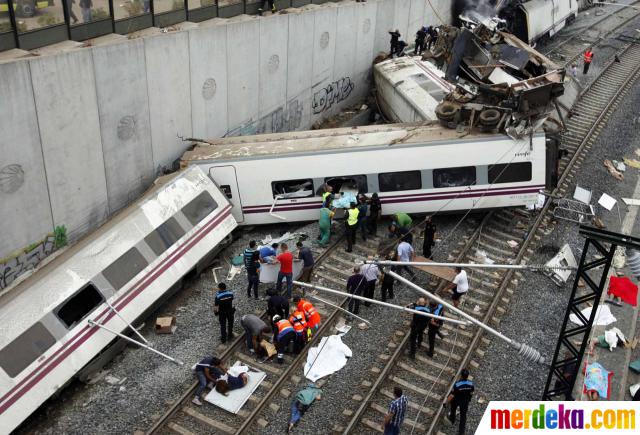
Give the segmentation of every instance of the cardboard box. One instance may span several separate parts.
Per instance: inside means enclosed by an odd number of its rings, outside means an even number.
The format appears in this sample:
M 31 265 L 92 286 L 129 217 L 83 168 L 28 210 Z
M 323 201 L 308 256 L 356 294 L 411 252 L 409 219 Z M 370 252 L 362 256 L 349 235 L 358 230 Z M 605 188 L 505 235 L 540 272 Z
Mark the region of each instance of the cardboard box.
M 168 334 L 172 333 L 172 328 L 175 326 L 176 320 L 174 316 L 167 316 L 165 317 L 157 317 L 155 325 L 155 330 L 156 334 Z

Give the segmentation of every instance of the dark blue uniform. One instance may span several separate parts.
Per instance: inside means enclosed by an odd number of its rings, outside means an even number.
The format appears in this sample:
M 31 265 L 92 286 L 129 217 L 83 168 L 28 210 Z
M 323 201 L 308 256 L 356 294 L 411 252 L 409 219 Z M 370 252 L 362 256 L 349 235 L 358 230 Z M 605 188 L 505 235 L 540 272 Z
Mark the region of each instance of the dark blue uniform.
M 233 302 L 234 296 L 232 292 L 228 290 L 218 290 L 215 297 L 214 304 L 218 309 L 218 313 L 220 324 L 221 338 L 221 342 L 225 343 L 227 339 L 227 336 L 233 337 L 233 329 L 234 313 Z
M 247 272 L 248 283 L 247 290 L 247 295 L 249 299 L 251 296 L 251 290 L 253 289 L 254 296 L 257 300 L 258 296 L 259 276 L 259 270 L 260 266 L 259 259 L 259 251 L 248 248 L 243 253 L 244 264 Z
M 429 348 L 427 352 L 428 356 L 433 357 L 434 349 L 435 338 L 442 324 L 442 320 L 431 319 L 428 326 L 428 340 Z M 429 308 L 430 313 L 435 315 L 442 316 L 443 314 L 443 305 L 438 303 L 435 307 L 431 306 Z
M 460 407 L 460 420 L 458 432 L 461 435 L 465 434 L 466 418 L 468 407 L 471 400 L 472 394 L 474 391 L 474 385 L 472 381 L 464 379 L 461 379 L 455 383 L 452 391 L 453 399 L 451 403 L 451 410 L 448 418 L 453 423 L 455 423 L 456 408 Z
M 420 347 L 423 339 L 423 335 L 426 328 L 429 322 L 430 318 L 417 314 L 413 314 L 413 318 L 411 323 L 410 338 L 409 336 L 410 344 L 410 352 L 411 356 L 415 356 L 416 349 Z M 426 313 L 430 313 L 429 307 L 413 304 L 409 307 L 415 310 Z

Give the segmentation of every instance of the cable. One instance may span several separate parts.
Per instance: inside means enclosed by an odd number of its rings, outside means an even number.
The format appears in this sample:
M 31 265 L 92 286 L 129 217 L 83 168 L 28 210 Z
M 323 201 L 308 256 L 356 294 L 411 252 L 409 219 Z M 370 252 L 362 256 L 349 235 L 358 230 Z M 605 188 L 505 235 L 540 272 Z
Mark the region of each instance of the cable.
M 447 22 L 444 20 L 442 18 L 439 14 L 438 12 L 433 5 L 432 6 L 431 0 L 427 0 L 427 2 L 442 25 L 447 25 Z

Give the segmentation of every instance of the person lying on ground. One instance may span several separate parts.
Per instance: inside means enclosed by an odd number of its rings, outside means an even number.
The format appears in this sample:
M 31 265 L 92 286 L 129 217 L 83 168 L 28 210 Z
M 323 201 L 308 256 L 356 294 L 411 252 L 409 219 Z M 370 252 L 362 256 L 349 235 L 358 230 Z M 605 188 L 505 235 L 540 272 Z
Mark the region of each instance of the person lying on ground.
M 307 387 L 299 391 L 296 395 L 291 406 L 291 417 L 288 425 L 287 432 L 290 432 L 293 428 L 300 420 L 304 414 L 315 400 L 321 400 L 322 396 L 322 390 L 316 387 L 314 383 L 309 383 Z
M 239 389 L 245 386 L 248 382 L 248 376 L 246 373 L 242 373 L 238 376 L 233 376 L 229 374 L 226 375 L 227 379 L 219 379 L 216 383 L 216 391 L 223 395 L 227 396 L 229 391 Z

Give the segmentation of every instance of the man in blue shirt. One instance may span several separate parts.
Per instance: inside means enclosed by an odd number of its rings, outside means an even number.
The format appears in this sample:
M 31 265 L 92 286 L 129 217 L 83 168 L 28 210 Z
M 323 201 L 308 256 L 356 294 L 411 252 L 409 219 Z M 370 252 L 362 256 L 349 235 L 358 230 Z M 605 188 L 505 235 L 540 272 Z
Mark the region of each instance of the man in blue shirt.
M 214 313 L 219 317 L 221 336 L 221 342 L 225 344 L 228 335 L 231 339 L 234 337 L 233 330 L 234 313 L 235 309 L 233 306 L 233 302 L 234 296 L 232 292 L 227 290 L 225 283 L 219 283 L 214 302 Z
M 194 373 L 198 380 L 199 384 L 192 402 L 198 406 L 202 405 L 201 398 L 202 400 L 202 394 L 207 386 L 208 385 L 213 389 L 213 385 L 226 371 L 220 359 L 216 357 L 210 356 L 205 358 L 195 365 Z
M 278 243 L 274 243 L 270 246 L 264 246 L 259 250 L 260 260 L 262 262 L 266 263 L 270 263 L 274 262 L 276 254 L 277 254 Z
M 258 299 L 259 276 L 260 266 L 259 258 L 260 254 L 256 249 L 256 241 L 252 239 L 249 243 L 249 247 L 243 252 L 244 263 L 247 273 L 248 282 L 247 293 L 249 299 L 251 296 L 251 290 L 253 289 L 255 299 Z
M 443 322 L 442 320 L 432 318 L 429 322 L 428 327 L 428 340 L 429 348 L 427 354 L 429 357 L 433 357 L 434 353 L 434 348 L 435 338 L 438 333 L 441 326 L 442 326 Z M 443 316 L 444 309 L 443 305 L 434 301 L 430 301 L 429 308 L 429 313 L 439 316 Z
M 421 347 L 424 332 L 428 325 L 430 318 L 414 313 L 412 318 L 409 341 L 410 339 L 410 351 L 409 355 L 413 360 L 415 357 L 416 349 Z M 425 298 L 420 297 L 416 303 L 408 305 L 407 307 L 420 312 L 426 313 L 430 313 L 429 307 L 426 307 L 426 302 Z
M 458 435 L 464 435 L 465 431 L 467 410 L 474 390 L 474 385 L 472 381 L 468 380 L 469 372 L 466 368 L 461 371 L 461 379 L 454 384 L 453 389 L 447 398 L 447 403 L 451 403 L 450 413 L 447 418 L 453 425 L 455 423 L 456 409 L 460 407 L 460 421 L 458 431 Z
M 382 426 L 384 430 L 384 435 L 396 435 L 400 434 L 400 428 L 404 419 L 408 401 L 401 388 L 396 386 L 394 389 L 394 395 L 395 399 L 391 401 L 388 412 L 385 416 L 384 421 Z

